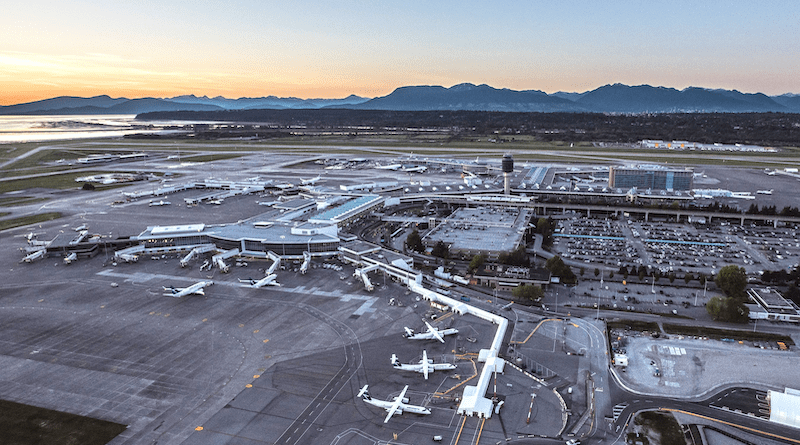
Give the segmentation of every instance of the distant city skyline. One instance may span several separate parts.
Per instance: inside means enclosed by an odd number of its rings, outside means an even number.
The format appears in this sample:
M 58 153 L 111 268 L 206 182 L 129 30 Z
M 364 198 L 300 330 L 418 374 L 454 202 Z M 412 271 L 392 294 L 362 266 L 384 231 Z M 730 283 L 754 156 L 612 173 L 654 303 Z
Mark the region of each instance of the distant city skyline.
M 775 95 L 800 92 L 800 32 L 800 3 L 789 1 L 749 2 L 744 1 L 664 2 L 625 1 L 500 4 L 471 1 L 409 2 L 374 5 L 357 1 L 311 2 L 298 0 L 275 3 L 246 0 L 230 2 L 139 1 L 123 2 L 72 1 L 55 2 L 31 0 L 8 6 L 0 28 L 0 106 L 60 96 L 167 97 L 189 94 L 234 98 L 270 96 L 310 98 L 339 98 L 354 94 L 366 97 L 385 96 L 398 87 L 412 85 L 453 85 L 466 82 L 520 90 L 584 92 L 606 84 L 649 85 L 682 89 L 690 86 L 731 89 Z

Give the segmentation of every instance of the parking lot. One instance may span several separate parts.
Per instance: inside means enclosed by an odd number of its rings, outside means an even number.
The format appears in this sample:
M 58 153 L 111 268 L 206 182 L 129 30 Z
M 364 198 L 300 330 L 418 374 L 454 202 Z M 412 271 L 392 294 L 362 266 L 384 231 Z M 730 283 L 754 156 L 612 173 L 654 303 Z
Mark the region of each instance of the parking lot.
M 559 220 L 554 245 L 554 251 L 564 258 L 584 263 L 589 270 L 599 267 L 613 270 L 621 266 L 650 266 L 664 275 L 675 274 L 680 280 L 685 273 L 712 275 L 724 266 L 733 265 L 744 267 L 750 274 L 765 270 L 787 270 L 800 262 L 800 244 L 797 240 L 798 228 L 788 225 L 779 227 L 747 225 L 743 226 L 727 223 L 704 225 L 684 223 L 649 222 L 627 219 L 618 220 L 582 217 L 574 220 Z

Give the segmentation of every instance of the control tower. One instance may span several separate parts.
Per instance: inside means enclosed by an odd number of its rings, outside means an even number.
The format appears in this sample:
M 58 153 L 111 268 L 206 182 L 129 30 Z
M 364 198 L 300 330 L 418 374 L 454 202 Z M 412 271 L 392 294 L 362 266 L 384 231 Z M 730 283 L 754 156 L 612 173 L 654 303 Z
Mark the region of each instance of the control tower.
M 511 154 L 508 153 L 503 156 L 502 161 L 502 169 L 504 177 L 504 194 L 509 196 L 510 192 L 510 180 L 509 175 L 513 172 L 514 168 L 514 162 Z

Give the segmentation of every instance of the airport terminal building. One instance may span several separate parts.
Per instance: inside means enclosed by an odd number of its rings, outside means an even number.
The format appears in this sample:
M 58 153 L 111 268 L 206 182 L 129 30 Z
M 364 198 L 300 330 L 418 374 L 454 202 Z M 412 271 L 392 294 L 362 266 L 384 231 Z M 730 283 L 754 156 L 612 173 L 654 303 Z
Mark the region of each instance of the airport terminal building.
M 175 252 L 187 251 L 201 245 L 212 244 L 222 251 L 238 249 L 242 255 L 264 258 L 269 251 L 286 258 L 302 258 L 304 250 L 315 256 L 330 256 L 338 254 L 339 242 L 336 225 L 321 225 L 308 223 L 298 224 L 270 222 L 256 222 L 214 226 L 207 226 L 203 224 L 194 224 L 170 226 L 155 226 L 149 227 L 139 235 L 130 239 L 140 242 L 145 249 L 171 248 Z
M 685 169 L 663 169 L 653 168 L 647 169 L 641 168 L 619 167 L 612 166 L 609 170 L 609 187 L 613 188 L 628 189 L 634 188 L 641 189 L 668 190 L 687 191 L 693 189 L 693 171 Z

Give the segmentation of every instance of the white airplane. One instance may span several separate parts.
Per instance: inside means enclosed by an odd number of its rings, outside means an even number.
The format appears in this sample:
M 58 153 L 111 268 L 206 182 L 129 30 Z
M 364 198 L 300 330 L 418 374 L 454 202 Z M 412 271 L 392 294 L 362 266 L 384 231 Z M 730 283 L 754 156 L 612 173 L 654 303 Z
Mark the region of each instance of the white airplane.
M 317 177 L 309 179 L 301 179 L 301 184 L 304 185 L 313 185 L 320 180 L 321 180 L 321 175 L 318 175 Z
M 170 296 L 178 298 L 193 294 L 204 295 L 204 288 L 213 284 L 213 281 L 201 281 L 190 286 L 185 288 L 163 287 L 164 291 L 165 291 L 164 296 Z
M 222 198 L 218 199 L 215 199 L 206 201 L 206 205 L 207 204 L 221 205 L 223 203 L 224 199 Z
M 442 330 L 437 329 L 425 321 L 428 331 L 426 332 L 414 333 L 414 331 L 408 327 L 404 327 L 406 332 L 404 335 L 407 339 L 418 340 L 424 340 L 435 339 L 443 343 L 445 342 L 443 337 L 448 335 L 457 334 L 458 330 L 454 328 L 450 328 Z
M 259 288 L 263 287 L 267 285 L 276 286 L 282 286 L 276 281 L 277 275 L 275 274 L 271 274 L 259 280 L 249 279 L 251 278 L 245 279 L 239 279 L 239 282 L 245 283 L 249 283 L 253 288 Z
M 88 228 L 86 224 L 83 224 L 79 226 L 75 228 L 74 227 L 74 231 L 79 232 L 87 229 Z
M 771 190 L 759 190 L 758 189 L 757 194 L 769 195 L 773 195 L 772 194 L 774 190 L 775 189 L 769 189 Z
M 378 165 L 375 167 L 376 169 L 387 170 L 398 170 L 403 166 L 400 164 L 389 164 L 391 165 L 386 165 L 384 166 Z
M 423 173 L 428 170 L 426 166 L 403 166 L 402 169 L 403 172 L 414 172 Z
M 456 365 L 449 363 L 433 363 L 433 360 L 427 358 L 427 354 L 425 350 L 423 350 L 423 356 L 418 364 L 401 364 L 395 354 L 392 354 L 391 360 L 392 364 L 395 368 L 400 370 L 418 372 L 424 374 L 424 378 L 428 380 L 428 374 L 437 370 L 449 370 L 456 369 Z
M 169 205 L 172 203 L 168 201 L 159 200 L 161 201 L 151 201 L 149 202 L 149 206 L 164 206 Z
M 388 423 L 389 419 L 396 414 L 401 414 L 405 411 L 413 413 L 426 415 L 431 414 L 430 409 L 420 406 L 407 404 L 409 399 L 404 397 L 409 385 L 406 385 L 399 395 L 391 401 L 385 401 L 372 399 L 368 391 L 368 385 L 365 385 L 359 392 L 357 396 L 361 398 L 367 403 L 381 408 L 387 411 L 388 413 L 383 423 Z

